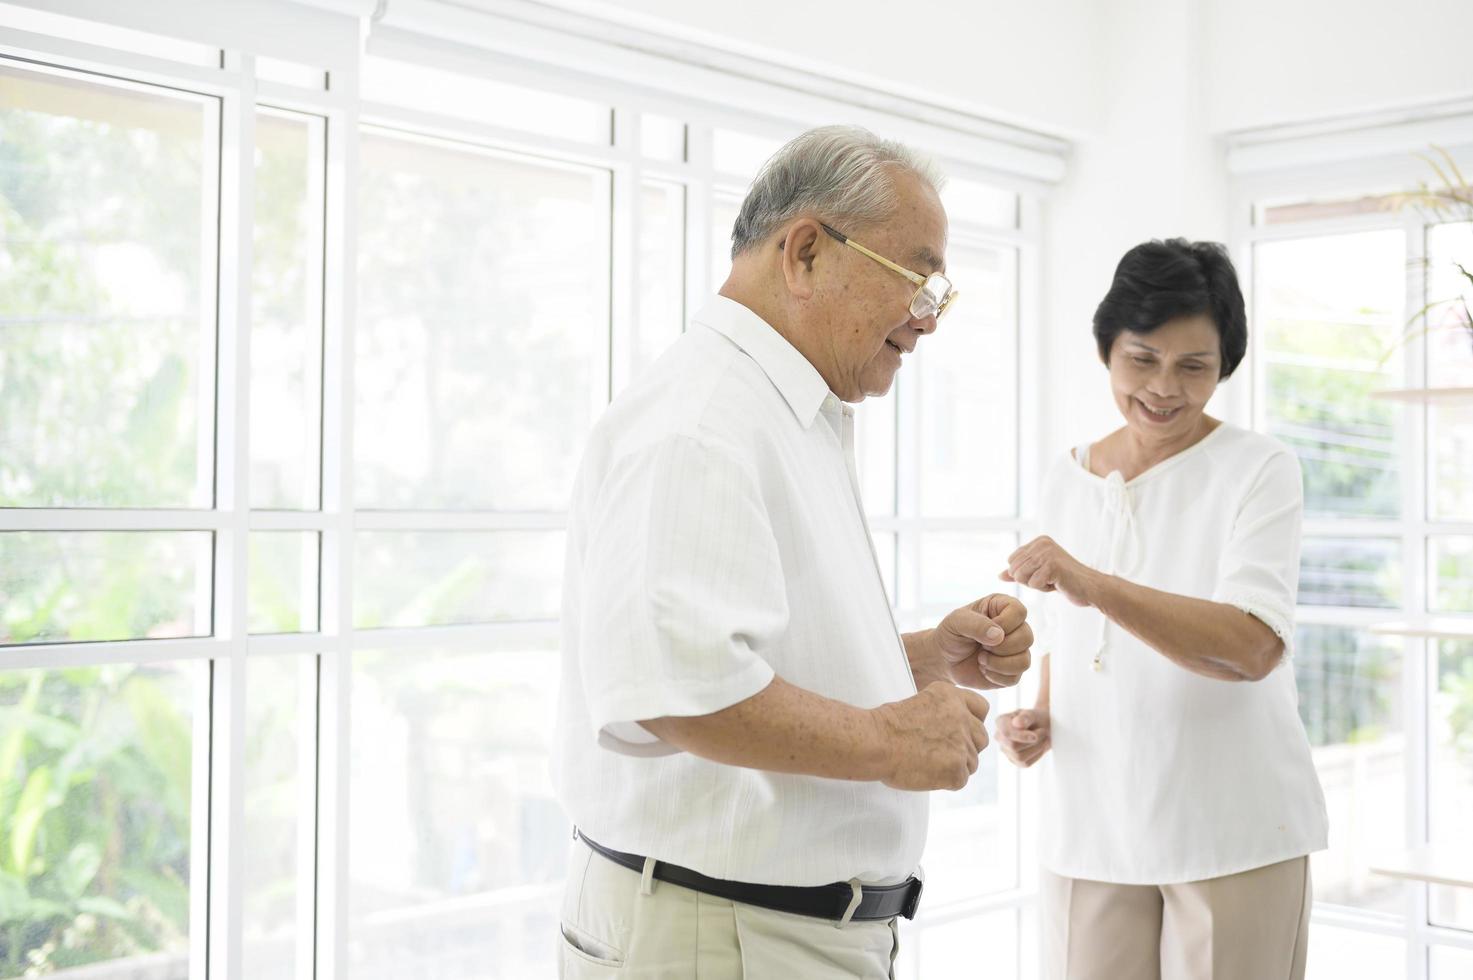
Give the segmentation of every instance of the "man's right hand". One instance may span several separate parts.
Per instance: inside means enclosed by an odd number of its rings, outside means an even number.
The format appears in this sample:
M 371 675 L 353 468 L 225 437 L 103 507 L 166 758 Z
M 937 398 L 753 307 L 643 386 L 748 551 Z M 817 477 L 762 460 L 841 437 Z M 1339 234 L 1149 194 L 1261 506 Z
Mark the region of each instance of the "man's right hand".
M 978 766 L 978 757 L 989 741 L 984 723 L 990 707 L 986 699 L 975 692 L 938 680 L 910 698 L 882 705 L 873 711 L 887 755 L 883 783 L 894 788 L 917 791 L 963 788 Z

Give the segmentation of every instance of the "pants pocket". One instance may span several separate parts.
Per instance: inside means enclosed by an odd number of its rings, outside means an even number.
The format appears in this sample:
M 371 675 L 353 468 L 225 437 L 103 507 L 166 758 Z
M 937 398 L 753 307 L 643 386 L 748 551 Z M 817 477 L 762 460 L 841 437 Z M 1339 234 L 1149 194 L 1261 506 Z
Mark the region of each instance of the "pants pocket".
M 618 969 L 624 965 L 624 956 L 621 951 L 566 922 L 560 924 L 560 931 L 564 956 L 586 964 L 612 969 Z

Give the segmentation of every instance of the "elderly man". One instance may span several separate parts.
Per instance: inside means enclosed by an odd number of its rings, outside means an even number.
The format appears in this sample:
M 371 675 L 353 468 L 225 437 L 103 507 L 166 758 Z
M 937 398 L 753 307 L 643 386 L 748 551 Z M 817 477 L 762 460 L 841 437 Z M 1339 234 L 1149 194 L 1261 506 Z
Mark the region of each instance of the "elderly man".
M 897 949 L 896 915 L 913 916 L 920 891 L 916 871 L 927 831 L 927 790 L 964 787 L 985 747 L 987 702 L 969 689 L 1014 685 L 1028 665 L 1032 635 L 1018 600 L 997 594 L 952 612 L 936 628 L 898 636 L 872 547 L 855 476 L 851 403 L 887 392 L 905 355 L 934 330 L 955 293 L 944 274 L 947 224 L 931 167 L 901 146 L 857 129 L 830 126 L 799 136 L 770 160 L 751 188 L 734 227 L 731 276 L 678 342 L 610 407 L 594 431 L 574 490 L 565 576 L 563 672 L 554 767 L 558 794 L 577 828 L 561 917 L 563 977 L 759 978 L 886 977 Z

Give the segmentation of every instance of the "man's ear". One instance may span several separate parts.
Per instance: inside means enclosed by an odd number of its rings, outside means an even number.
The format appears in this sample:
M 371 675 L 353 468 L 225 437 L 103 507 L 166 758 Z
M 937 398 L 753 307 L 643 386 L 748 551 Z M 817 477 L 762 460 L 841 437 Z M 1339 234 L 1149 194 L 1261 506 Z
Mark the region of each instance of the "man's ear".
M 818 222 L 807 217 L 791 224 L 779 246 L 785 283 L 790 294 L 796 298 L 806 300 L 812 297 L 816 287 L 814 268 L 819 250 L 827 240 Z

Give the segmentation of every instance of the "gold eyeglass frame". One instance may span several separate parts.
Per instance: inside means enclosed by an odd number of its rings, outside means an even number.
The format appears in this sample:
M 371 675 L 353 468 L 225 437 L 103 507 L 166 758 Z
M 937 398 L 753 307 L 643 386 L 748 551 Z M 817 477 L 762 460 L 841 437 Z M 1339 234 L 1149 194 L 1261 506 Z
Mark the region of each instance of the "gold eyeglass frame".
M 914 318 L 923 319 L 932 313 L 921 314 L 916 311 L 916 304 L 928 291 L 927 287 L 936 279 L 946 284 L 946 289 L 935 302 L 934 316 L 938 320 L 946 313 L 959 295 L 949 278 L 939 272 L 924 276 L 896 263 L 853 240 L 824 222 L 819 222 L 824 231 L 836 240 L 901 275 L 918 287 L 907 308 Z M 928 295 L 937 295 L 934 287 Z

